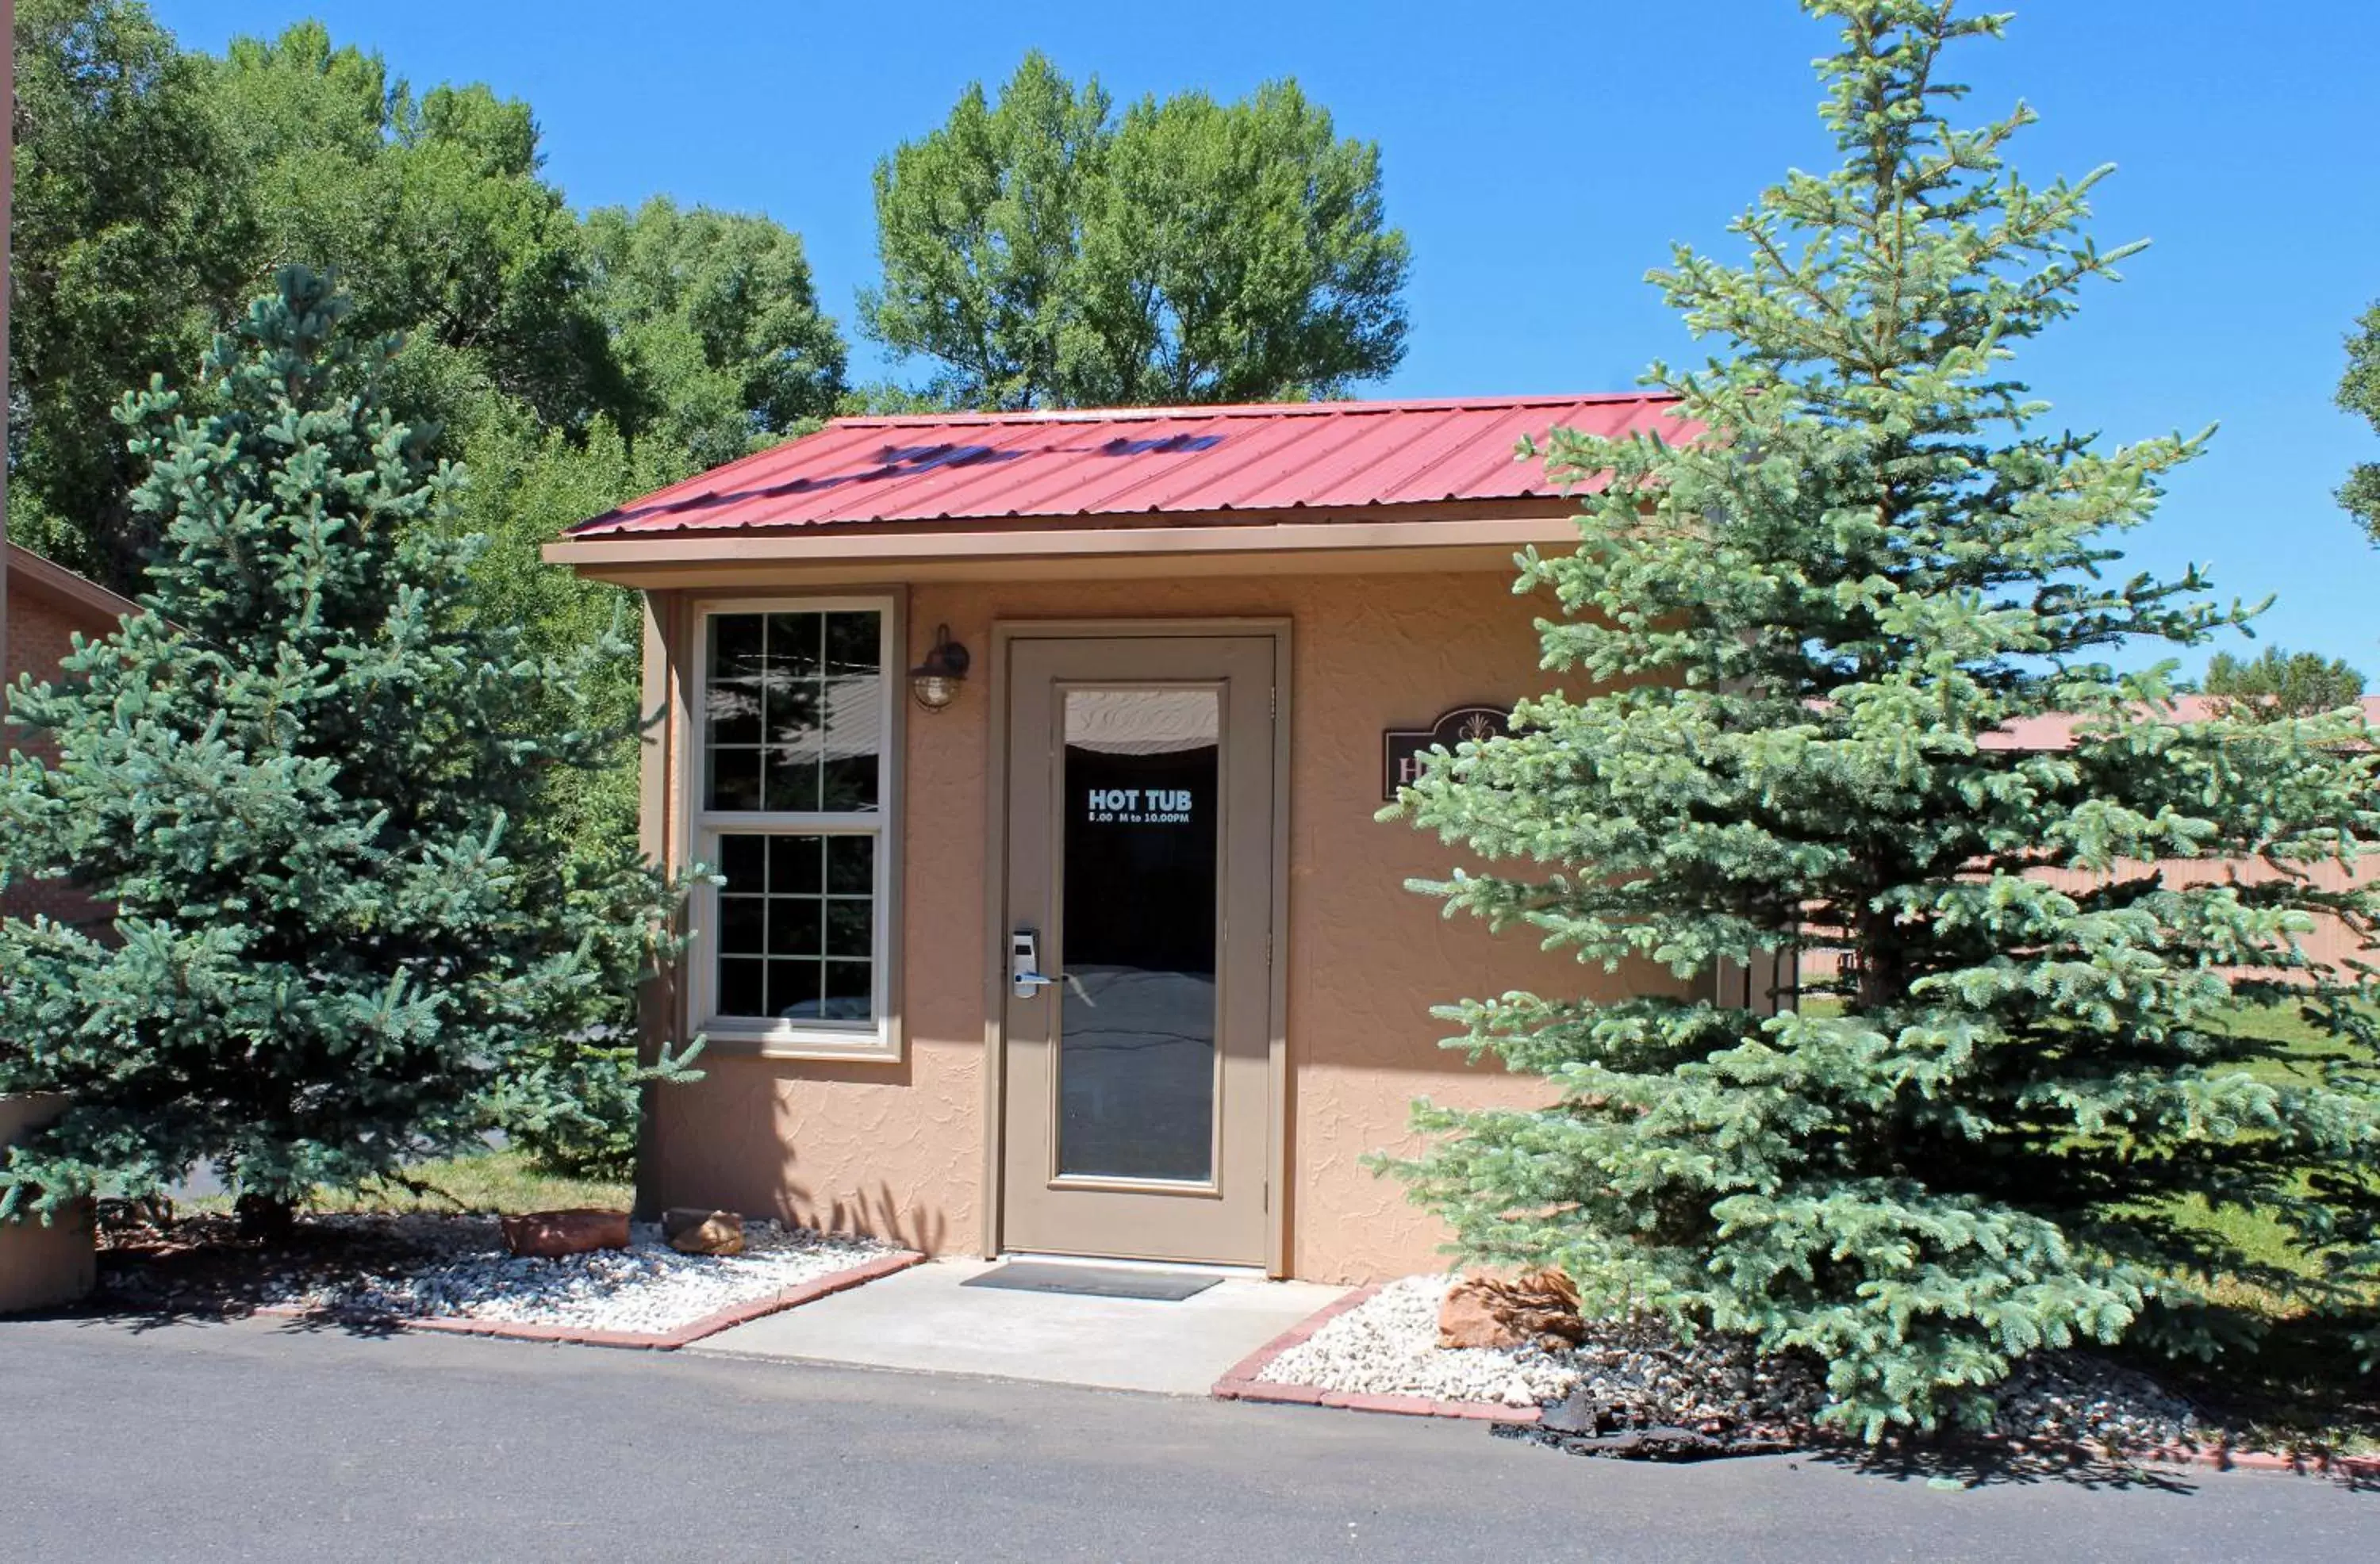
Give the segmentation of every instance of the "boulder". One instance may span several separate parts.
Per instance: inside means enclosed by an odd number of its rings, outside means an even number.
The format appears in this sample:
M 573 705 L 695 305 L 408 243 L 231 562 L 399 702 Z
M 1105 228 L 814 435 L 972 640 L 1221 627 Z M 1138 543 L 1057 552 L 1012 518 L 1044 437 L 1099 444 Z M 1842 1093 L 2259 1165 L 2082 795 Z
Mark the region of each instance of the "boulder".
M 744 1221 L 740 1215 L 729 1211 L 685 1207 L 666 1210 L 662 1218 L 664 1234 L 672 1247 L 682 1254 L 710 1255 L 732 1255 L 743 1253 L 746 1247 Z
M 629 1248 L 629 1214 L 624 1211 L 591 1208 L 575 1208 L 503 1217 L 499 1219 L 506 1243 L 514 1256 L 552 1258 L 600 1250 Z
M 1439 1313 L 1438 1344 L 1443 1348 L 1513 1349 L 1532 1345 L 1551 1352 L 1579 1344 L 1586 1334 L 1575 1287 L 1560 1269 L 1529 1270 L 1512 1279 L 1492 1276 L 1465 1277 L 1450 1289 Z

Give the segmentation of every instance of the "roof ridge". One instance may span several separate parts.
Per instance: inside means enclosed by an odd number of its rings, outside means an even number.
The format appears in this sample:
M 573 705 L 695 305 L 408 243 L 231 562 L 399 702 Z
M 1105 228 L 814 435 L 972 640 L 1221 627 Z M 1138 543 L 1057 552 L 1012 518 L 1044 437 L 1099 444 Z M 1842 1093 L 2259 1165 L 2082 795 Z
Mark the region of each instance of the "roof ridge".
M 991 412 L 964 410 L 940 413 L 846 415 L 830 419 L 824 428 L 910 427 L 1129 422 L 1205 418 L 1265 418 L 1436 411 L 1494 410 L 1596 404 L 1675 402 L 1677 394 L 1662 391 L 1571 394 L 1432 397 L 1426 398 L 1099 407 Z

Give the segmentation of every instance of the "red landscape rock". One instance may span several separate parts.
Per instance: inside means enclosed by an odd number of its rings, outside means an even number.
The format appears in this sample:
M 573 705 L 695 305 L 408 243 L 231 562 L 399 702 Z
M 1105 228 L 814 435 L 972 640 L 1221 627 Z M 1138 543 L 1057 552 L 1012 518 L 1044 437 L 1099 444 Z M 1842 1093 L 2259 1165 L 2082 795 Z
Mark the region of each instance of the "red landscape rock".
M 1578 1344 L 1586 1334 L 1575 1287 L 1561 1271 L 1550 1268 L 1528 1271 L 1511 1280 L 1491 1276 L 1467 1277 L 1450 1289 L 1439 1313 L 1438 1344 L 1443 1348 L 1512 1349 L 1533 1344 L 1550 1352 Z
M 552 1258 L 605 1249 L 626 1249 L 629 1245 L 629 1213 L 598 1208 L 576 1208 L 503 1217 L 499 1219 L 507 1247 L 515 1256 Z

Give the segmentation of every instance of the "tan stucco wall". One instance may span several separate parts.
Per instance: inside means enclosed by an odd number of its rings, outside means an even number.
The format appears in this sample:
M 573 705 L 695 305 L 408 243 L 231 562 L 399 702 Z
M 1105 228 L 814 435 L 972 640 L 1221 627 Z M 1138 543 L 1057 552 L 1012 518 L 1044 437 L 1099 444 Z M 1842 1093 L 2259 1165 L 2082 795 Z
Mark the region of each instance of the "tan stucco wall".
M 981 655 L 996 622 L 1043 619 L 1285 617 L 1293 622 L 1291 871 L 1287 938 L 1292 1267 L 1300 1278 L 1353 1282 L 1439 1265 L 1440 1231 L 1359 1160 L 1369 1151 L 1409 1147 L 1408 1106 L 1415 1095 L 1473 1105 L 1526 1100 L 1539 1086 L 1439 1049 L 1432 1003 L 1516 988 L 1609 993 L 1630 983 L 1538 952 L 1526 935 L 1492 938 L 1472 920 L 1444 921 L 1436 903 L 1402 890 L 1407 876 L 1441 876 L 1453 858 L 1432 836 L 1378 821 L 1382 730 L 1423 725 L 1454 704 L 1502 703 L 1544 687 L 1529 602 L 1512 596 L 1508 573 L 996 585 L 918 585 L 910 591 L 912 659 L 940 622 Z M 908 721 L 905 895 L 906 1058 L 898 1065 L 709 1059 L 707 1081 L 662 1092 L 653 1196 L 670 1203 L 719 1203 L 837 1227 L 856 1226 L 933 1250 L 966 1251 L 979 1243 L 983 1222 L 985 774 L 990 710 L 979 679 L 950 710 Z

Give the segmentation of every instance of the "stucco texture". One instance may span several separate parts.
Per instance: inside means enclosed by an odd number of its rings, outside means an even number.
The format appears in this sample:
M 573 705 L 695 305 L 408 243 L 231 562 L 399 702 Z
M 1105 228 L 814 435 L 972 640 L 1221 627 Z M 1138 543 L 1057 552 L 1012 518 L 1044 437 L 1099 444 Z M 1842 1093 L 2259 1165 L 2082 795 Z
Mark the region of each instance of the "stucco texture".
M 1038 620 L 1284 618 L 1293 623 L 1288 975 L 1290 1268 L 1301 1279 L 1354 1283 L 1444 1264 L 1438 1224 L 1408 1204 L 1402 1187 L 1362 1165 L 1366 1153 L 1413 1147 L 1407 1119 L 1415 1096 L 1470 1106 L 1530 1101 L 1544 1086 L 1441 1049 L 1433 1003 L 1513 988 L 1607 993 L 1663 979 L 1645 974 L 1611 976 L 1538 951 L 1527 936 L 1496 936 L 1402 889 L 1408 876 L 1441 876 L 1456 859 L 1435 837 L 1372 818 L 1379 805 L 1382 730 L 1423 726 L 1456 704 L 1503 704 L 1546 686 L 1531 620 L 1542 605 L 1513 598 L 1507 573 L 1477 572 L 1028 584 L 922 584 L 911 588 L 909 622 L 915 654 L 938 623 L 980 653 L 997 624 Z M 798 1062 L 712 1057 L 705 1082 L 661 1092 L 653 1195 L 666 1202 L 713 1203 L 873 1231 L 929 1250 L 969 1251 L 984 1231 L 984 794 L 991 701 L 976 686 L 947 711 L 908 721 L 905 855 L 905 1058 L 899 1064 Z

